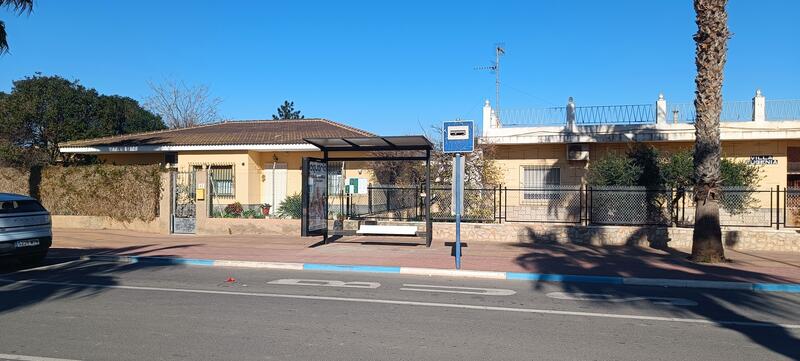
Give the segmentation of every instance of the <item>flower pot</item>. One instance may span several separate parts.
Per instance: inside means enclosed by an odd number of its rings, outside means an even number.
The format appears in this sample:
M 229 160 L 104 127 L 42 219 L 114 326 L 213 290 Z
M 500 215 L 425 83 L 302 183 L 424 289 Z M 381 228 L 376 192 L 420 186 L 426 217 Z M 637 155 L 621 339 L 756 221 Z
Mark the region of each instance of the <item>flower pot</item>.
M 262 215 L 267 216 L 269 216 L 270 212 L 270 207 L 261 207 Z

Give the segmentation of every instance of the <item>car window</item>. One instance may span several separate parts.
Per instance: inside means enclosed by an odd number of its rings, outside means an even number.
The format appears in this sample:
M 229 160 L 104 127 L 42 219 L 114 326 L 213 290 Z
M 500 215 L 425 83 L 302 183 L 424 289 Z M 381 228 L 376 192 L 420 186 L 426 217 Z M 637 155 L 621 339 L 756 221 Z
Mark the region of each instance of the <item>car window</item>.
M 42 212 L 47 210 L 37 201 L 33 200 L 16 200 L 14 201 L 0 201 L 0 214 L 22 213 L 31 212 Z

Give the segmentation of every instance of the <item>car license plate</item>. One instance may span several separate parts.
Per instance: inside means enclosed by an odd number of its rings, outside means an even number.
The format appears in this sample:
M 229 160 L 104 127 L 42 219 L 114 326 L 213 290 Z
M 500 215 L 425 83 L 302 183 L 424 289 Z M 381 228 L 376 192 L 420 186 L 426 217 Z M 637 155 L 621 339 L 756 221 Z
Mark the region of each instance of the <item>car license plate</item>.
M 29 239 L 31 240 L 26 240 L 16 241 L 15 243 L 15 247 L 18 248 L 29 247 L 38 246 L 40 243 L 38 239 Z

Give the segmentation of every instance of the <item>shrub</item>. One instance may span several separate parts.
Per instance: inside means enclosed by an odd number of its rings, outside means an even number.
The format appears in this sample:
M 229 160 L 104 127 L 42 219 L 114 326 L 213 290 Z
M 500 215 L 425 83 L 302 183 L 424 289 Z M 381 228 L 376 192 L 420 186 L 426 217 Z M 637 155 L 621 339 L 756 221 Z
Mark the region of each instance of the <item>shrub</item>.
M 239 217 L 242 216 L 243 212 L 244 212 L 243 207 L 240 202 L 236 202 L 231 204 L 230 204 L 225 207 L 224 211 L 226 215 L 230 215 L 235 217 Z
M 261 210 L 257 211 L 253 209 L 247 209 L 242 212 L 242 217 L 250 219 L 255 218 L 264 218 L 264 217 L 260 211 Z
M 694 174 L 693 153 L 690 148 L 669 154 L 660 154 L 653 146 L 638 144 L 628 150 L 625 155 L 612 153 L 590 164 L 588 178 L 589 184 L 595 186 L 643 186 L 649 188 L 675 188 L 679 190 L 672 200 L 673 205 L 681 198 L 687 196 L 681 189 L 690 189 L 694 183 Z M 720 204 L 723 209 L 732 214 L 739 214 L 758 206 L 758 201 L 752 191 L 758 184 L 761 178 L 759 166 L 723 158 L 720 165 L 721 179 L 721 187 L 726 188 L 738 188 L 737 191 L 728 192 L 728 196 L 723 195 Z M 660 200 L 654 198 L 654 205 L 658 205 Z
M 83 166 L 49 166 L 42 168 L 18 169 L 8 168 L 0 168 L 0 191 L 27 194 L 39 198 L 45 207 L 54 215 L 107 216 L 119 221 L 131 221 L 136 219 L 148 222 L 157 218 L 159 214 L 158 209 L 162 191 L 169 195 L 169 189 L 161 189 L 161 177 L 163 170 L 159 165 L 98 165 Z
M 589 164 L 588 175 L 588 181 L 590 185 L 597 186 L 632 186 L 636 185 L 643 172 L 642 168 L 634 162 L 634 160 L 626 155 L 615 153 L 609 153 L 608 155 Z
M 287 218 L 298 219 L 302 217 L 302 196 L 299 194 L 294 194 L 289 196 L 282 202 L 280 204 L 277 210 L 277 216 L 283 218 Z

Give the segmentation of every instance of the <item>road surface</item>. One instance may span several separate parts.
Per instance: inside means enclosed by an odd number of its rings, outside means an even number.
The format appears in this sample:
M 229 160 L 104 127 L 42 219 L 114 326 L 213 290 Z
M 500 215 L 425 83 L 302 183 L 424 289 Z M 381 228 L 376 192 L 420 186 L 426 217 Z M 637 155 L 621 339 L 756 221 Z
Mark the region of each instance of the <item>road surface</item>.
M 800 359 L 800 296 L 791 294 L 578 284 L 536 283 L 517 281 L 391 275 L 387 274 L 263 270 L 168 265 L 127 264 L 86 261 L 50 260 L 52 265 L 36 269 L 0 269 L 0 360 L 499 360 L 771 360 Z

